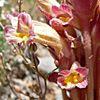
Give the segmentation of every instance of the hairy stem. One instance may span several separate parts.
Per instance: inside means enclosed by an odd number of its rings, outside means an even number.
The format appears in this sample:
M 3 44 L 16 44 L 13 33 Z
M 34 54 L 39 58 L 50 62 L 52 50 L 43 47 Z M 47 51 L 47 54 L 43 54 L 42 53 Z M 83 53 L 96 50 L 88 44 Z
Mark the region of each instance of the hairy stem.
M 94 53 L 95 54 L 94 65 L 95 67 L 94 72 L 95 76 L 94 74 L 95 84 L 96 84 L 95 87 L 95 98 L 96 100 L 100 100 L 100 46 L 98 47 L 97 47 Z
M 71 100 L 80 100 L 78 96 L 78 89 L 74 88 L 76 89 L 72 89 L 70 93 L 71 93 Z
M 94 100 L 94 87 L 93 74 L 93 70 L 94 66 L 93 61 L 93 55 L 92 50 L 91 39 L 90 35 L 88 31 L 84 31 L 83 35 L 84 41 L 84 46 L 85 54 L 86 62 L 86 66 L 89 70 L 88 81 L 87 94 L 87 100 Z

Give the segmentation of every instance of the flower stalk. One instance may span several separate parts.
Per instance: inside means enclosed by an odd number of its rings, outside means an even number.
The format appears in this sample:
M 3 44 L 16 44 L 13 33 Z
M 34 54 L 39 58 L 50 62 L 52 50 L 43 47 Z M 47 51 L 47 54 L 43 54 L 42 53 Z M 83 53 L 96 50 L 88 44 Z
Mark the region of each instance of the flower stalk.
M 22 10 L 22 8 L 23 0 L 18 0 L 19 12 L 20 14 Z
M 89 67 L 89 71 L 88 82 L 87 95 L 87 99 L 90 100 L 94 100 L 94 81 L 92 80 L 94 80 L 93 76 L 94 78 L 93 71 L 94 67 L 93 60 L 93 56 L 92 47 L 91 42 L 92 44 L 91 40 L 90 33 L 89 34 L 86 30 L 83 34 L 84 42 L 84 46 L 86 61 L 86 65 L 88 69 Z
M 63 100 L 70 100 L 66 93 L 66 89 L 62 89 L 62 94 Z

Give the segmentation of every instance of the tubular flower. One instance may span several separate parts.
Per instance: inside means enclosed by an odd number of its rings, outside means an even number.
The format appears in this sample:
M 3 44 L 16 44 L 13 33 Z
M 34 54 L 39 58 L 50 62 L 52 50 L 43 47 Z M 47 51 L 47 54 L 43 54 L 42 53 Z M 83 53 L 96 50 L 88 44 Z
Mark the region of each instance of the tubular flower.
M 76 19 L 72 18 L 74 17 L 72 13 L 72 9 L 71 9 L 70 5 L 63 3 L 61 5 L 54 2 L 52 5 L 50 2 L 42 1 L 44 0 L 39 0 L 37 1 L 39 5 L 38 4 L 40 11 L 41 9 L 41 11 L 46 17 L 49 22 L 49 23 L 53 28 L 59 32 L 59 31 L 62 32 L 63 32 L 67 25 L 68 26 L 69 25 L 74 26 L 79 28 L 79 26 L 77 22 L 76 24 Z M 48 7 L 49 9 L 50 10 L 47 9 Z
M 55 0 L 36 0 L 36 1 L 38 4 L 38 6 L 41 11 L 46 17 L 48 20 L 52 19 L 53 15 L 54 15 L 52 11 L 52 6 L 55 5 L 59 7 L 61 5 Z
M 24 12 L 21 13 L 17 15 L 19 16 L 15 17 L 11 15 L 8 15 L 8 17 L 11 22 L 12 26 L 10 25 L 5 26 L 4 33 L 5 37 L 9 44 L 10 43 L 16 43 L 14 44 L 24 42 L 26 43 L 28 41 L 29 37 L 34 35 L 33 30 L 32 20 L 29 14 L 28 14 Z
M 62 21 L 63 22 L 67 22 L 72 18 L 71 14 L 72 15 L 70 7 L 66 4 L 61 4 L 61 5 L 55 0 L 49 1 L 51 0 L 46 1 L 48 0 L 37 0 L 38 5 L 41 11 L 46 17 L 49 21 L 50 20 L 53 18 L 56 18 Z M 62 24 L 67 24 L 65 23 L 64 23 Z
M 68 89 L 69 90 L 76 87 L 81 88 L 86 88 L 87 84 L 87 81 L 88 69 L 84 67 L 80 67 L 79 63 L 78 62 L 74 62 L 70 70 L 63 70 L 58 74 L 60 75 L 57 79 L 57 84 L 63 89 Z
M 52 10 L 55 15 L 56 16 L 52 16 L 54 17 L 50 20 L 50 24 L 54 29 L 62 31 L 64 30 L 64 26 L 70 24 L 71 24 L 71 22 L 73 18 L 72 13 L 70 7 L 66 4 L 61 4 L 60 7 L 54 6 L 52 6 Z

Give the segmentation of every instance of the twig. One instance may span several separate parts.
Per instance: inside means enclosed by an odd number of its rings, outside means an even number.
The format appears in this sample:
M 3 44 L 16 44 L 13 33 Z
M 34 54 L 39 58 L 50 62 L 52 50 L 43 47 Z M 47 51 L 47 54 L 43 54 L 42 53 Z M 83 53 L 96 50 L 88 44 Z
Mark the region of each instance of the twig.
M 70 100 L 67 95 L 66 93 L 66 89 L 62 89 L 62 94 L 63 100 Z
M 21 13 L 22 10 L 21 7 L 23 3 L 23 1 L 21 0 L 16 1 L 18 2 L 19 9 L 19 13 Z
M 22 56 L 25 61 L 25 63 L 29 65 L 29 67 L 33 69 L 36 73 L 38 78 L 38 82 L 41 89 L 41 94 L 43 94 L 39 97 L 43 100 L 43 98 L 45 98 L 46 91 L 47 89 L 47 85 L 45 76 L 42 75 L 39 71 L 37 65 L 37 61 L 35 60 L 37 60 L 34 54 L 35 53 L 31 53 L 32 57 L 31 58 L 32 63 L 29 63 L 24 55 L 22 50 L 21 50 L 19 46 L 18 45 L 19 49 L 19 52 L 21 56 Z M 39 79 L 40 76 L 44 79 L 45 89 L 44 93 L 42 93 L 42 88 L 40 82 L 40 77 Z
M 36 61 L 37 60 L 35 56 L 34 53 L 32 53 L 32 59 L 37 72 L 39 72 L 38 67 L 37 67 L 37 61 Z M 40 78 L 39 78 L 41 75 L 40 74 L 37 74 L 37 77 L 38 77 L 38 82 L 40 87 L 40 86 L 41 92 L 43 95 L 40 95 L 40 98 L 43 99 L 45 98 L 45 95 L 42 93 L 42 88 L 40 83 Z M 46 81 L 44 80 L 46 86 Z M 43 78 L 44 79 L 44 78 Z M 46 90 L 46 89 L 45 89 Z

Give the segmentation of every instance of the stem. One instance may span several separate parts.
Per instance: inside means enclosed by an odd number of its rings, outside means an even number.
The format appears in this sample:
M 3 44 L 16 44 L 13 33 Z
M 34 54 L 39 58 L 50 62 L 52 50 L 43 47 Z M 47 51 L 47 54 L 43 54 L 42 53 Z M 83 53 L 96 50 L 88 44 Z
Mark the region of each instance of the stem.
M 86 98 L 86 89 L 78 89 L 78 94 L 79 100 L 85 100 Z
M 81 100 L 83 99 L 79 99 L 78 94 L 78 89 L 74 88 L 76 89 L 72 89 L 70 93 L 71 95 L 71 100 Z
M 69 99 L 66 93 L 66 89 L 62 89 L 62 94 L 63 100 L 69 100 Z
M 100 100 L 100 46 L 98 47 L 97 47 L 94 53 L 95 55 L 95 60 L 94 58 L 95 61 L 94 63 L 95 67 L 94 72 L 95 76 L 94 74 L 95 81 L 95 85 L 96 83 L 95 88 L 95 98 L 96 100 Z
M 84 31 L 83 35 L 84 41 L 84 46 L 86 61 L 86 66 L 89 70 L 88 82 L 87 95 L 87 100 L 94 100 L 94 87 L 93 74 L 93 68 L 94 66 L 93 61 L 93 57 L 91 43 L 91 39 L 90 35 L 88 31 Z
M 20 14 L 21 12 L 22 9 L 21 8 L 23 1 L 22 0 L 18 0 L 19 12 Z
M 40 99 L 44 100 L 45 99 L 45 95 L 47 90 L 47 85 L 45 76 L 44 76 L 39 72 L 38 67 L 38 63 L 33 50 L 33 52 L 31 52 L 31 59 L 32 63 L 29 63 L 26 58 L 23 52 L 19 46 L 18 45 L 18 49 L 20 54 L 23 58 L 25 62 L 24 62 L 27 66 L 28 64 L 28 68 L 29 67 L 35 71 L 37 75 L 39 86 L 41 90 L 40 95 L 39 94 Z M 45 86 L 45 90 L 43 94 L 42 92 L 42 88 L 40 82 L 40 77 L 42 77 L 44 81 Z
M 36 69 L 38 72 L 37 62 L 36 64 L 37 60 L 36 62 L 36 58 L 33 52 L 32 54 L 32 62 L 33 62 Z M 40 93 L 41 94 L 42 94 L 42 88 L 40 82 L 40 77 L 38 73 L 37 76 L 37 77 L 40 89 L 41 90 Z M 40 96 L 41 99 L 41 95 L 40 95 Z
M 39 72 L 38 67 L 38 63 L 36 58 L 34 52 L 30 55 L 32 55 L 31 59 L 33 63 L 33 64 L 35 67 L 37 74 L 38 82 L 41 90 L 40 95 L 40 99 L 45 100 L 46 91 L 47 89 L 47 85 L 45 77 Z M 44 79 L 45 89 L 44 93 L 43 94 L 42 89 L 40 81 L 40 76 Z

